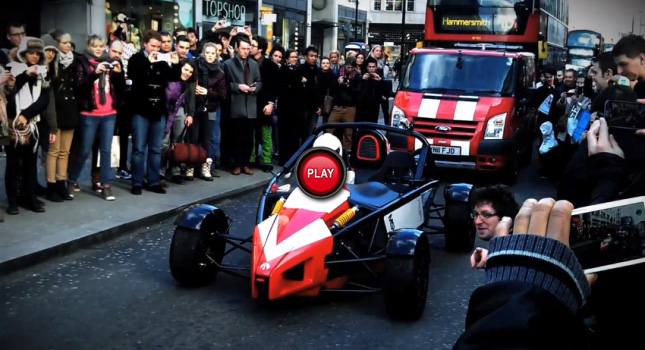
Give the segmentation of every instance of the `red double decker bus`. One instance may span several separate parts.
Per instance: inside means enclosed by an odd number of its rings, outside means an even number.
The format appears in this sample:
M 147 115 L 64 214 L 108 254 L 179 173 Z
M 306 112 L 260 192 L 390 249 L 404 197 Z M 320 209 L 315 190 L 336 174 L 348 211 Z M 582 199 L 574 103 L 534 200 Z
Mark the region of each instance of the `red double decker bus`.
M 534 53 L 541 63 L 564 66 L 567 59 L 566 43 L 568 30 L 568 0 L 429 0 L 426 14 L 425 37 L 425 45 L 431 47 L 456 48 L 483 48 L 487 49 Z

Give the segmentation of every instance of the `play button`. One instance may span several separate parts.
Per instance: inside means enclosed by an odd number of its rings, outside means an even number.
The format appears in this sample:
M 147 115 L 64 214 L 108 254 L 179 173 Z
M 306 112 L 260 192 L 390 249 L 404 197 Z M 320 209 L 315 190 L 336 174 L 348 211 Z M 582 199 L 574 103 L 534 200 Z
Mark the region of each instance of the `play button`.
M 315 198 L 327 198 L 337 193 L 344 185 L 346 177 L 346 168 L 339 154 L 327 148 L 320 148 L 316 147 L 308 150 L 302 154 L 298 162 L 296 168 L 297 179 L 300 189 L 308 195 Z

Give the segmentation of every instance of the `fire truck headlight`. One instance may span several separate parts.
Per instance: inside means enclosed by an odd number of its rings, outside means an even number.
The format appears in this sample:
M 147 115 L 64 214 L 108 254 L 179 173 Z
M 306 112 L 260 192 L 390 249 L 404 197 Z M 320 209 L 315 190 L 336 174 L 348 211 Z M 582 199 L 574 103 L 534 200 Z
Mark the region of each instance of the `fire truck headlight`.
M 484 139 L 502 139 L 503 137 L 506 118 L 507 114 L 505 113 L 493 117 L 488 121 L 485 132 Z
M 399 108 L 397 106 L 393 106 L 392 113 L 392 126 L 394 127 L 405 128 L 405 124 L 401 124 L 407 122 L 407 119 L 404 112 Z

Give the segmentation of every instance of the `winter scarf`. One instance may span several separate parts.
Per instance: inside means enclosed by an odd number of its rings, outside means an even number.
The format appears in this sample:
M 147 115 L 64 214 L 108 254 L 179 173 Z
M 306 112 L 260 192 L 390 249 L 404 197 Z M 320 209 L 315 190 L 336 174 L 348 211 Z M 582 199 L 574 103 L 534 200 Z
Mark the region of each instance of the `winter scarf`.
M 213 63 L 209 63 L 201 56 L 196 60 L 199 70 L 202 74 L 197 76 L 199 85 L 205 88 L 208 88 L 209 77 L 214 77 L 221 69 L 220 63 L 217 59 Z
M 84 55 L 88 60 L 93 70 L 96 71 L 98 64 L 108 62 L 108 57 L 106 51 L 99 57 L 94 56 L 94 55 L 86 49 Z M 105 87 L 105 78 L 106 74 L 101 74 L 99 77 L 99 86 L 100 102 L 103 106 L 106 102 Z
M 71 65 L 74 59 L 74 53 L 71 51 L 66 54 L 60 53 L 59 51 L 59 62 L 65 69 Z

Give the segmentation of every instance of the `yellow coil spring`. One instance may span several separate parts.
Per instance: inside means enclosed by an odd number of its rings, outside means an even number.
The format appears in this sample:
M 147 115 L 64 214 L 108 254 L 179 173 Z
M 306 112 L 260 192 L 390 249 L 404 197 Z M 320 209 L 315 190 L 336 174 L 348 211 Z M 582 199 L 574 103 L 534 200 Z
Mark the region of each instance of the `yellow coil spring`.
M 357 206 L 353 208 L 349 209 L 342 214 L 335 220 L 334 224 L 338 227 L 342 227 L 345 226 L 355 215 L 358 210 Z
M 272 214 L 270 215 L 274 215 L 278 213 L 279 213 L 283 206 L 285 202 L 285 201 L 284 197 L 281 197 L 278 202 L 277 201 L 272 211 Z

